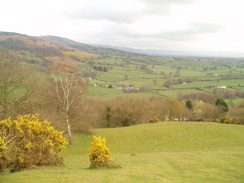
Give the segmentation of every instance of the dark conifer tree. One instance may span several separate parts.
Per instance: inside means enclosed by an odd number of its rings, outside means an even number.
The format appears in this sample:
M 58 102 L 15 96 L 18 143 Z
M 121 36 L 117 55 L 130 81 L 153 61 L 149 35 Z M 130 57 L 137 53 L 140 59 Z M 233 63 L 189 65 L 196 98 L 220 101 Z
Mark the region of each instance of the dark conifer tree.
M 215 106 L 221 107 L 223 112 L 228 112 L 229 111 L 228 104 L 223 100 L 225 99 L 219 98 L 221 99 L 217 99 L 215 103 Z
M 192 102 L 189 98 L 186 102 L 186 106 L 189 110 L 193 110 L 193 107 Z

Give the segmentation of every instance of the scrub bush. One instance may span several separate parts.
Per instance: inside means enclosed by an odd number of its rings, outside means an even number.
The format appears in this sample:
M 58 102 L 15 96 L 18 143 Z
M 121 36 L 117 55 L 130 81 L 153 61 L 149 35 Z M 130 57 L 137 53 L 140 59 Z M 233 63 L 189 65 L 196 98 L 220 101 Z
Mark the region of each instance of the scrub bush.
M 150 124 L 151 123 L 156 123 L 160 121 L 160 119 L 156 116 L 149 119 Z
M 47 120 L 40 122 L 38 113 L 33 115 L 29 115 L 17 116 L 17 120 L 11 120 L 10 118 L 0 121 L 0 137 L 5 141 L 6 151 L 6 155 L 7 165 L 11 170 L 13 172 L 22 169 L 27 168 L 31 168 L 36 166 L 51 165 L 63 165 L 62 158 L 58 154 L 58 152 L 65 148 L 66 143 L 67 144 L 66 140 L 63 136 L 64 132 L 56 131 Z
M 8 148 L 4 147 L 4 142 L 0 136 L 0 172 L 4 170 L 5 167 L 7 162 L 6 161 L 6 149 Z
M 111 152 L 110 151 L 106 146 L 106 139 L 104 138 L 93 136 L 94 141 L 92 143 L 92 147 L 91 147 L 89 155 L 91 164 L 90 167 L 93 168 L 101 168 L 110 167 L 112 166 L 114 162 L 110 157 Z

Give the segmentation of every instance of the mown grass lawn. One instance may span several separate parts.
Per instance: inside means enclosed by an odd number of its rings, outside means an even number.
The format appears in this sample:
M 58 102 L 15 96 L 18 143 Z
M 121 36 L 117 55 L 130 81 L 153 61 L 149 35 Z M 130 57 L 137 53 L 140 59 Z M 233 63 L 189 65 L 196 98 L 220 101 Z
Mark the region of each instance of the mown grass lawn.
M 100 183 L 129 182 L 133 183 L 146 182 L 150 183 L 165 182 L 181 182 L 185 183 L 192 182 L 215 182 L 217 183 L 232 182 L 236 183 L 243 182 L 244 178 L 244 126 L 236 125 L 227 125 L 215 123 L 181 122 L 161 122 L 154 124 L 145 124 L 128 127 L 108 129 L 96 129 L 93 134 L 74 133 L 74 146 L 68 146 L 62 153 L 65 165 L 60 167 L 39 167 L 10 174 L 6 171 L 0 175 L 0 182 L 6 183 L 39 182 L 66 182 L 77 183 L 81 182 L 88 183 Z M 93 135 L 106 137 L 108 146 L 112 153 L 112 158 L 123 168 L 113 169 L 89 169 L 89 162 L 88 155 L 92 140 Z

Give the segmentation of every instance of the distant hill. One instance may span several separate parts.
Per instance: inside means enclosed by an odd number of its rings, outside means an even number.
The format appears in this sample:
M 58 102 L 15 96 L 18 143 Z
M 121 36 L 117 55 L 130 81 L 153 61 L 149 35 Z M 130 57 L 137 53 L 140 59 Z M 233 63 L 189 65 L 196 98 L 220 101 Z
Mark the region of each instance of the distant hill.
M 93 54 L 104 56 L 127 56 L 133 54 L 140 54 L 142 53 L 137 53 L 129 49 L 128 50 L 124 50 L 116 47 L 108 47 L 101 45 L 94 45 L 86 44 L 74 41 L 66 38 L 47 35 L 49 36 L 43 36 L 37 37 L 11 32 L 0 32 L 0 47 L 1 47 L 12 50 L 16 50 L 18 51 L 23 50 L 31 52 L 36 54 L 36 55 L 40 57 L 53 56 L 60 56 L 60 52 L 65 50 L 68 51 L 81 51 Z
M 41 36 L 41 38 L 51 42 L 59 44 L 64 45 L 77 49 L 87 52 L 95 54 L 98 54 L 102 56 L 127 56 L 133 54 L 146 54 L 144 53 L 136 52 L 129 48 L 125 49 L 121 49 L 121 47 L 109 46 L 93 44 L 86 44 L 78 42 L 65 38 L 54 36 Z
M 28 51 L 35 54 L 39 57 L 60 56 L 62 51 L 81 51 L 89 53 L 106 57 L 110 56 L 115 57 L 119 56 L 120 57 L 127 57 L 133 55 L 163 56 L 177 57 L 181 56 L 206 57 L 206 56 L 213 57 L 211 56 L 218 57 L 244 57 L 244 53 L 232 52 L 203 52 L 181 51 L 167 50 L 145 49 L 138 49 L 126 47 L 113 46 L 109 45 L 90 44 L 86 44 L 74 41 L 66 38 L 48 35 L 49 36 L 42 36 L 38 37 L 30 36 L 22 34 L 10 32 L 0 32 L 0 47 L 4 47 L 4 48 L 12 50 L 23 50 Z
M 99 49 L 95 47 L 90 46 L 90 45 L 77 42 L 74 41 L 69 39 L 55 36 L 41 36 L 39 37 L 43 39 L 43 40 L 47 40 L 47 41 L 61 45 L 63 45 L 77 49 L 88 52 L 97 53 Z
M 43 39 L 56 43 L 64 45 L 81 50 L 92 53 L 96 53 L 96 54 L 100 53 L 105 54 L 103 53 L 118 54 L 123 55 L 128 53 L 133 54 L 139 54 L 155 56 L 189 56 L 206 57 L 206 56 L 213 57 L 211 56 L 218 57 L 244 57 L 244 53 L 236 52 L 221 52 L 193 51 L 184 51 L 170 50 L 150 49 L 139 49 L 127 47 L 123 47 L 110 45 L 90 44 L 86 44 L 78 42 L 65 38 L 54 36 L 41 36 Z
M 48 66 L 57 63 L 63 63 L 68 64 L 75 65 L 79 62 L 83 62 L 84 60 L 96 58 L 98 57 L 98 55 L 89 53 L 85 50 L 91 46 L 87 45 L 81 46 L 83 44 L 77 43 L 80 47 L 70 46 L 72 41 L 64 38 L 50 37 L 53 38 L 49 40 L 42 37 L 38 37 L 30 36 L 22 34 L 9 32 L 0 32 L 0 47 L 13 52 L 18 55 L 22 57 L 25 62 L 44 66 Z
M 54 43 L 46 40 L 39 37 L 35 37 L 17 33 L 4 32 L 0 32 L 0 47 L 7 48 L 5 49 L 15 50 L 19 51 L 22 50 L 28 51 L 34 53 L 38 56 L 42 57 L 47 56 L 60 55 L 60 51 L 63 50 L 67 50 L 71 51 L 75 49 L 74 48 L 64 45 Z
M 101 45 L 95 44 L 94 46 L 102 47 L 105 48 L 109 48 L 113 49 L 120 50 L 132 53 L 142 54 L 156 56 L 187 56 L 206 57 L 244 57 L 244 53 L 236 52 L 216 52 L 198 51 L 186 51 L 168 50 L 150 49 L 139 49 L 127 47 L 123 47 L 107 45 Z

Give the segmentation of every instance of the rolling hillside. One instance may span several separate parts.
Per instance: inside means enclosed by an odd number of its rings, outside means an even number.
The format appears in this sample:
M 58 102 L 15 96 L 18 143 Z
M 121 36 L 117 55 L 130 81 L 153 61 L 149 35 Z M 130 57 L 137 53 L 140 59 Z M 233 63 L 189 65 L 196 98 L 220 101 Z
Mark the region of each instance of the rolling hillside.
M 59 44 L 64 45 L 77 49 L 87 52 L 95 54 L 98 54 L 104 57 L 112 56 L 123 57 L 127 57 L 131 55 L 143 55 L 143 53 L 137 53 L 130 50 L 125 50 L 121 49 L 118 47 L 108 47 L 101 45 L 96 45 L 86 44 L 78 42 L 65 38 L 54 36 L 41 36 L 41 38 L 51 42 Z
M 73 48 L 67 46 L 54 43 L 40 38 L 16 33 L 0 32 L 0 46 L 11 50 L 17 50 L 19 51 L 24 50 L 28 51 L 33 52 L 39 56 L 43 56 L 42 55 L 46 56 L 55 55 L 59 55 L 59 51 L 62 50 L 73 50 Z
M 44 71 L 46 67 L 57 63 L 68 64 L 79 67 L 82 77 L 89 78 L 87 82 L 89 86 L 89 96 L 97 96 L 105 98 L 112 98 L 137 95 L 145 97 L 157 96 L 166 97 L 176 97 L 180 94 L 204 92 L 202 93 L 234 92 L 239 91 L 244 89 L 243 83 L 244 75 L 244 58 L 209 57 L 155 56 L 128 52 L 116 49 L 116 47 L 108 48 L 98 46 L 94 46 L 55 36 L 49 36 L 33 37 L 16 33 L 0 32 L 0 47 L 13 51 L 22 56 L 27 63 L 40 65 Z M 124 92 L 123 88 L 129 87 L 134 90 L 128 90 Z M 229 86 L 228 88 L 222 90 L 217 88 Z
M 108 129 L 97 129 L 91 134 L 76 133 L 74 137 L 74 145 L 69 147 L 62 152 L 65 165 L 60 167 L 40 167 L 10 174 L 6 172 L 0 176 L 1 182 L 16 183 L 25 182 L 30 183 L 35 182 L 70 182 L 75 183 L 84 182 L 89 183 L 93 182 L 100 183 L 126 182 L 137 183 L 141 182 L 152 183 L 167 182 L 171 183 L 176 182 L 188 183 L 199 182 L 225 183 L 234 182 L 242 182 L 244 177 L 243 170 L 244 130 L 243 126 L 212 123 L 202 123 L 194 122 L 190 123 L 180 122 L 161 122 L 154 124 L 145 124 L 128 127 Z M 92 135 L 101 136 L 106 137 L 108 146 L 112 153 L 112 158 L 123 168 L 99 170 L 89 169 L 89 162 L 88 155 L 92 140 Z
M 24 60 L 28 62 L 46 66 L 47 65 L 54 64 L 58 62 L 75 65 L 80 62 L 86 59 L 90 59 L 97 58 L 98 56 L 67 45 L 63 44 L 56 43 L 51 41 L 49 41 L 40 37 L 36 37 L 15 33 L 4 32 L 0 32 L 0 47 L 10 50 L 22 56 Z M 43 64 L 47 62 L 49 64 Z

